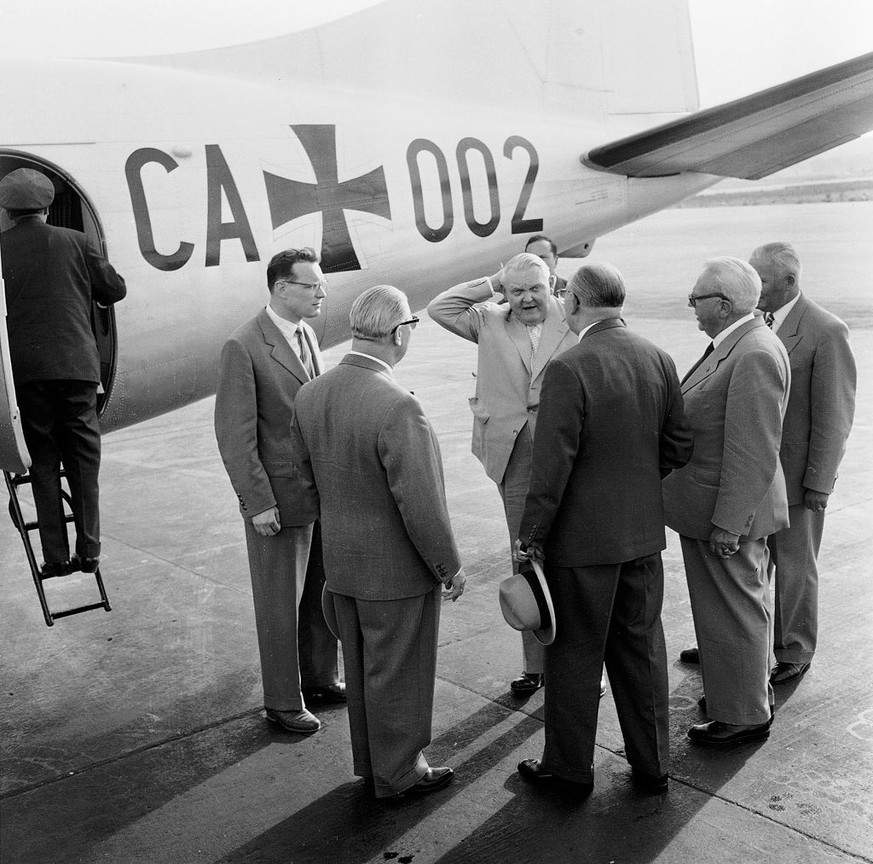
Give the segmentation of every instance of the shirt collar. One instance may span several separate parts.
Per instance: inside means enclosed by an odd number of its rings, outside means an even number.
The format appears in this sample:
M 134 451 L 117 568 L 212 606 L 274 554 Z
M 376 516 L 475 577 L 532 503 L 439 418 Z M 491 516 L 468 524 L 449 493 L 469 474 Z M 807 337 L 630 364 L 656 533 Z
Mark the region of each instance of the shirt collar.
M 754 319 L 754 313 L 750 312 L 719 333 L 712 339 L 713 345 L 716 348 L 722 343 L 729 334 L 747 322 Z
M 793 299 L 774 312 L 773 313 L 773 324 L 771 328 L 775 333 L 785 320 L 800 298 L 800 292 Z
M 266 310 L 268 315 L 289 342 L 293 339 L 296 339 L 296 334 L 298 330 L 302 331 L 302 327 L 300 323 L 294 323 L 281 317 L 273 310 L 271 306 L 267 305 Z
M 346 352 L 351 355 L 364 357 L 383 366 L 393 378 L 393 368 L 387 363 L 379 358 L 360 351 L 352 350 Z

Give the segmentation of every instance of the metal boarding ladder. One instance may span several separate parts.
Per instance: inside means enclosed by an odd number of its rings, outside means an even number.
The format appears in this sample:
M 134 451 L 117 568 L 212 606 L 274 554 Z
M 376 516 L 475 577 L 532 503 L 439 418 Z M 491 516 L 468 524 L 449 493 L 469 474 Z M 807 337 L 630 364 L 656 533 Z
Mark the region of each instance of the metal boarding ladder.
M 3 473 L 9 495 L 9 513 L 14 525 L 20 533 L 47 627 L 51 627 L 56 619 L 101 608 L 108 612 L 111 608 L 105 590 L 99 568 L 93 574 L 95 578 L 101 601 L 55 612 L 49 609 L 43 584 L 46 579 L 59 578 L 76 571 L 78 567 L 58 576 L 47 576 L 42 573 L 38 564 L 29 535 L 31 531 L 38 529 L 38 521 L 27 522 L 22 512 L 17 491 L 18 487 L 31 483 L 30 474 L 18 475 L 4 470 Z M 65 515 L 66 524 L 73 521 L 70 498 L 66 490 L 62 489 L 62 496 L 69 510 Z M 60 477 L 65 477 L 65 472 L 62 468 Z

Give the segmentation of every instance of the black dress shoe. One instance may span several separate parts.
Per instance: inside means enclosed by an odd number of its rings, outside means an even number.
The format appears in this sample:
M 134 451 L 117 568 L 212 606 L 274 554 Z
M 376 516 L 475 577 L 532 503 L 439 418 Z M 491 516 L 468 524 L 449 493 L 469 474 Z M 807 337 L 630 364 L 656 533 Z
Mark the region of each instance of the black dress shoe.
M 687 733 L 687 737 L 694 743 L 705 746 L 729 748 L 753 741 L 766 739 L 769 735 L 772 722 L 772 714 L 771 719 L 763 724 L 751 725 L 737 725 L 729 724 L 719 721 L 710 721 L 706 723 L 692 726 Z
M 699 664 L 700 661 L 699 656 L 699 650 L 697 646 L 681 650 L 679 657 L 681 662 L 689 664 Z
M 43 578 L 50 578 L 68 575 L 71 571 L 71 561 L 69 559 L 59 562 L 51 562 L 43 563 L 40 569 L 40 573 Z
M 657 776 L 648 774 L 639 770 L 632 768 L 631 778 L 634 785 L 638 790 L 647 794 L 665 794 L 668 790 L 668 774 Z
M 562 778 L 547 772 L 542 769 L 541 761 L 537 759 L 525 759 L 518 764 L 517 769 L 522 778 L 536 785 L 580 797 L 588 797 L 593 790 L 593 783 L 588 783 L 572 781 Z
M 802 677 L 810 667 L 811 662 L 801 663 L 794 663 L 779 661 L 772 670 L 770 680 L 771 684 L 776 685 L 783 684 Z
M 453 778 L 455 772 L 449 767 L 446 766 L 434 768 L 429 766 L 424 776 L 417 781 L 414 785 L 406 789 L 401 795 L 426 795 L 437 791 L 443 788 L 449 784 Z
M 95 573 L 99 566 L 100 557 L 81 557 L 77 555 L 73 555 L 70 560 L 69 567 L 70 572 L 80 571 L 84 573 Z
M 347 701 L 346 692 L 346 686 L 344 682 L 337 682 L 333 684 L 316 687 L 308 687 L 302 688 L 302 694 L 307 702 L 334 703 L 344 703 Z
M 523 696 L 531 695 L 544 685 L 544 675 L 541 673 L 533 673 L 523 672 L 520 676 L 513 680 L 510 685 L 511 692 L 516 695 Z

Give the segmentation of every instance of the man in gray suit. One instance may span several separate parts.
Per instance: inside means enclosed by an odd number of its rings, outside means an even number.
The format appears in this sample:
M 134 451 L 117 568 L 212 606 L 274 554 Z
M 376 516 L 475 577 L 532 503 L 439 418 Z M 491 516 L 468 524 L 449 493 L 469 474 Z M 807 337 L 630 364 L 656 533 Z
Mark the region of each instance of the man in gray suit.
M 780 454 L 787 487 L 790 525 L 771 535 L 767 541 L 775 574 L 774 651 L 777 663 L 771 675 L 772 684 L 782 684 L 802 676 L 810 666 L 816 647 L 818 615 L 818 581 L 817 560 L 829 496 L 833 490 L 854 416 L 856 369 L 845 323 L 800 292 L 801 266 L 795 251 L 787 242 L 765 244 L 754 251 L 749 262 L 762 279 L 762 292 L 758 307 L 765 312 L 765 320 L 787 349 L 791 370 L 791 392 L 784 422 Z
M 686 414 L 694 433 L 694 451 L 690 462 L 664 479 L 663 489 L 666 523 L 680 535 L 699 652 L 708 722 L 692 726 L 687 735 L 696 744 L 725 747 L 768 737 L 772 720 L 773 693 L 769 683 L 771 617 L 766 562 L 766 537 L 788 525 L 788 507 L 779 449 L 790 381 L 790 371 L 785 347 L 754 312 L 761 293 L 761 280 L 749 264 L 736 258 L 719 258 L 708 261 L 689 298 L 700 328 L 714 341 L 681 382 Z
M 244 517 L 267 719 L 290 732 L 315 732 L 321 722 L 307 709 L 304 701 L 345 702 L 344 685 L 338 681 L 336 640 L 328 630 L 321 611 L 320 594 L 323 585 L 317 499 L 297 471 L 290 431 L 292 406 L 299 387 L 323 371 L 315 334 L 304 319 L 319 316 L 326 284 L 315 252 L 309 248 L 287 250 L 274 256 L 266 269 L 270 304 L 230 336 L 222 349 L 215 407 L 215 428 L 219 449 Z
M 417 319 L 412 316 L 405 295 L 393 286 L 378 286 L 361 293 L 351 307 L 352 348 L 337 367 L 302 387 L 295 401 L 293 430 L 302 473 L 317 489 L 324 536 L 326 600 L 335 616 L 343 649 L 348 692 L 348 706 L 355 775 L 366 778 L 379 798 L 435 792 L 449 783 L 453 775 L 451 767 L 430 768 L 422 750 L 430 742 L 441 590 L 444 586 L 454 601 L 462 594 L 466 582 L 448 517 L 440 452 L 436 436 L 415 396 L 394 382 L 393 367 L 405 356 Z
M 550 270 L 538 255 L 523 253 L 516 255 L 495 275 L 456 285 L 436 297 L 428 307 L 428 314 L 444 328 L 478 345 L 476 393 L 469 403 L 474 416 L 472 450 L 496 485 L 503 502 L 511 545 L 516 540 L 528 487 L 533 440 L 544 373 L 549 361 L 578 341 L 565 322 L 561 301 L 550 295 Z M 529 630 L 522 633 L 523 672 L 509 684 L 514 695 L 528 696 L 544 684 L 544 648 Z M 503 294 L 507 304 L 495 302 Z M 513 571 L 517 573 L 518 563 L 513 561 Z

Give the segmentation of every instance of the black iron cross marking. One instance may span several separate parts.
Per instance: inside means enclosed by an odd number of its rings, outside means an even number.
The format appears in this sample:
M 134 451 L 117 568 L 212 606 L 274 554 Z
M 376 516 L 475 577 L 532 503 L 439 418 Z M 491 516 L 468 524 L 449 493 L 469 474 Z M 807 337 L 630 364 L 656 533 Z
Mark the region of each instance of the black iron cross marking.
M 274 230 L 294 219 L 315 212 L 322 212 L 323 230 L 321 257 L 321 268 L 326 273 L 360 270 L 360 264 L 354 249 L 343 210 L 364 211 L 390 220 L 391 214 L 383 167 L 379 167 L 362 176 L 342 182 L 338 182 L 335 124 L 319 125 L 292 125 L 312 164 L 316 177 L 315 185 L 291 180 L 263 171 Z

